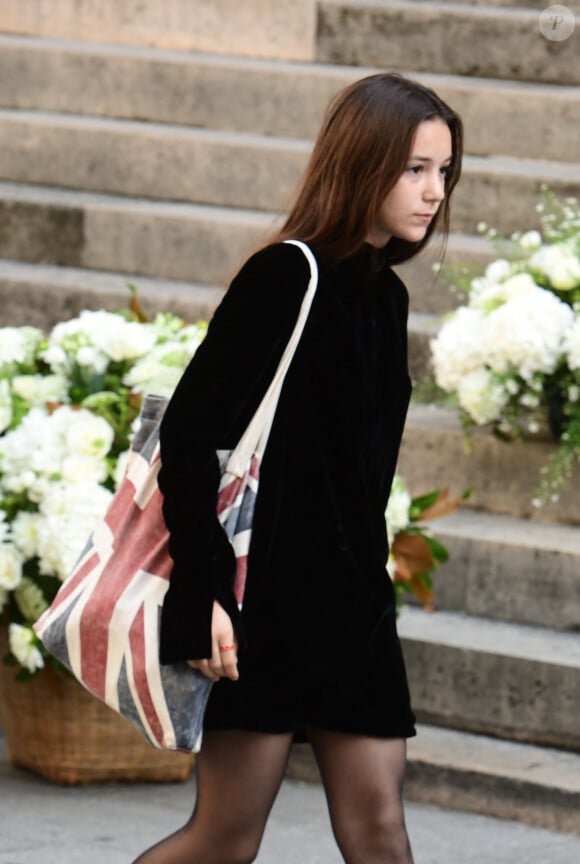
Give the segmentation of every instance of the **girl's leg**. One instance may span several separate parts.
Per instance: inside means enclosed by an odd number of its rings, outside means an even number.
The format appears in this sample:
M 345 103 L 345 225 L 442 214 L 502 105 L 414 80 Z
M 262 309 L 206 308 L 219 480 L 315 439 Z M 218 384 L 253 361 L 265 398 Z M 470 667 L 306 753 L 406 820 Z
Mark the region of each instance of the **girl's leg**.
M 402 739 L 384 739 L 311 729 L 309 736 L 320 769 L 328 803 L 334 834 L 344 859 L 349 864 L 412 864 L 413 860 L 405 825 L 402 800 L 402 790 L 406 759 L 406 741 Z
M 197 781 L 197 801 L 193 815 L 184 827 L 144 853 L 136 860 L 135 864 L 250 864 L 256 857 L 270 810 L 282 781 L 292 740 L 292 734 L 266 734 L 242 731 L 209 731 L 204 733 L 203 748 L 196 761 Z

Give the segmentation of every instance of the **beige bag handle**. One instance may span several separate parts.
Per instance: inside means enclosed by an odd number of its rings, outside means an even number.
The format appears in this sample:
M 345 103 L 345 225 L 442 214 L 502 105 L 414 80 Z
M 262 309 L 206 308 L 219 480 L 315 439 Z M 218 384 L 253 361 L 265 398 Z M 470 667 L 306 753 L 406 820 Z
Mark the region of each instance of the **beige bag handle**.
M 309 283 L 299 311 L 298 319 L 271 383 L 241 439 L 229 457 L 226 469 L 226 473 L 241 477 L 248 469 L 253 456 L 261 457 L 265 450 L 285 377 L 303 332 L 317 288 L 318 280 L 318 268 L 316 260 L 310 248 L 302 241 L 286 239 L 285 243 L 294 245 L 301 249 L 308 261 L 311 273 Z

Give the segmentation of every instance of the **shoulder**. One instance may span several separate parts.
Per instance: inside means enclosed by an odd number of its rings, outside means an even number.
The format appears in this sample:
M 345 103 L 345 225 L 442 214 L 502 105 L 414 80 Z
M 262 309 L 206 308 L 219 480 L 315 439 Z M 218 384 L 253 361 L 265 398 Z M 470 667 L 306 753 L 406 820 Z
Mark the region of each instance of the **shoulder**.
M 398 274 L 391 267 L 386 267 L 383 272 L 383 276 L 386 285 L 392 293 L 393 293 L 404 303 L 408 304 L 409 300 L 408 291 L 406 285 Z
M 281 242 L 264 247 L 249 257 L 236 276 L 234 282 L 256 279 L 260 280 L 271 279 L 284 282 L 298 281 L 304 283 L 310 276 L 310 267 L 308 261 L 303 251 L 297 246 L 291 243 L 285 243 Z
M 296 317 L 310 280 L 310 269 L 308 261 L 300 248 L 288 243 L 276 243 L 260 249 L 248 258 L 232 281 L 213 317 L 211 331 L 219 323 L 235 326 L 251 324 L 253 328 L 284 322 L 291 322 Z

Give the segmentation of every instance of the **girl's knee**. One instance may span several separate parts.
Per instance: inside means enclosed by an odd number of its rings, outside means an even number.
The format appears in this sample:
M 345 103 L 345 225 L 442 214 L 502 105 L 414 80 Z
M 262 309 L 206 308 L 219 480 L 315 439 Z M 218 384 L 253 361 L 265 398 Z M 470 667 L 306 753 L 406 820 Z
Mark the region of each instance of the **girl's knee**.
M 345 859 L 350 864 L 372 864 L 372 862 L 389 862 L 389 864 L 407 864 L 411 861 L 409 844 L 402 807 L 393 806 L 379 812 L 369 813 L 362 817 L 343 820 L 339 826 L 335 826 L 335 836 Z

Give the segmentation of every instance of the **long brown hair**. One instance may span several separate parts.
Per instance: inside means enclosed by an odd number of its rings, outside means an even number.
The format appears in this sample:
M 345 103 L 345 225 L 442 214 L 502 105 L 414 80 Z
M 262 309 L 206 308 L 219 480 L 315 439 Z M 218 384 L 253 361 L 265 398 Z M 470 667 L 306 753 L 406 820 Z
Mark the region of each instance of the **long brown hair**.
M 310 244 L 328 260 L 336 263 L 356 253 L 363 245 L 387 196 L 406 168 L 417 128 L 423 121 L 439 118 L 449 126 L 452 143 L 452 161 L 446 176 L 446 196 L 422 241 L 412 242 L 392 237 L 385 248 L 389 262 L 394 264 L 408 260 L 424 247 L 437 228 L 447 235 L 449 230 L 451 194 L 460 177 L 463 151 L 463 129 L 460 117 L 429 88 L 395 73 L 378 73 L 357 81 L 340 92 L 331 103 L 314 146 L 309 162 L 284 225 L 270 242 L 277 242 L 291 238 L 300 239 Z

